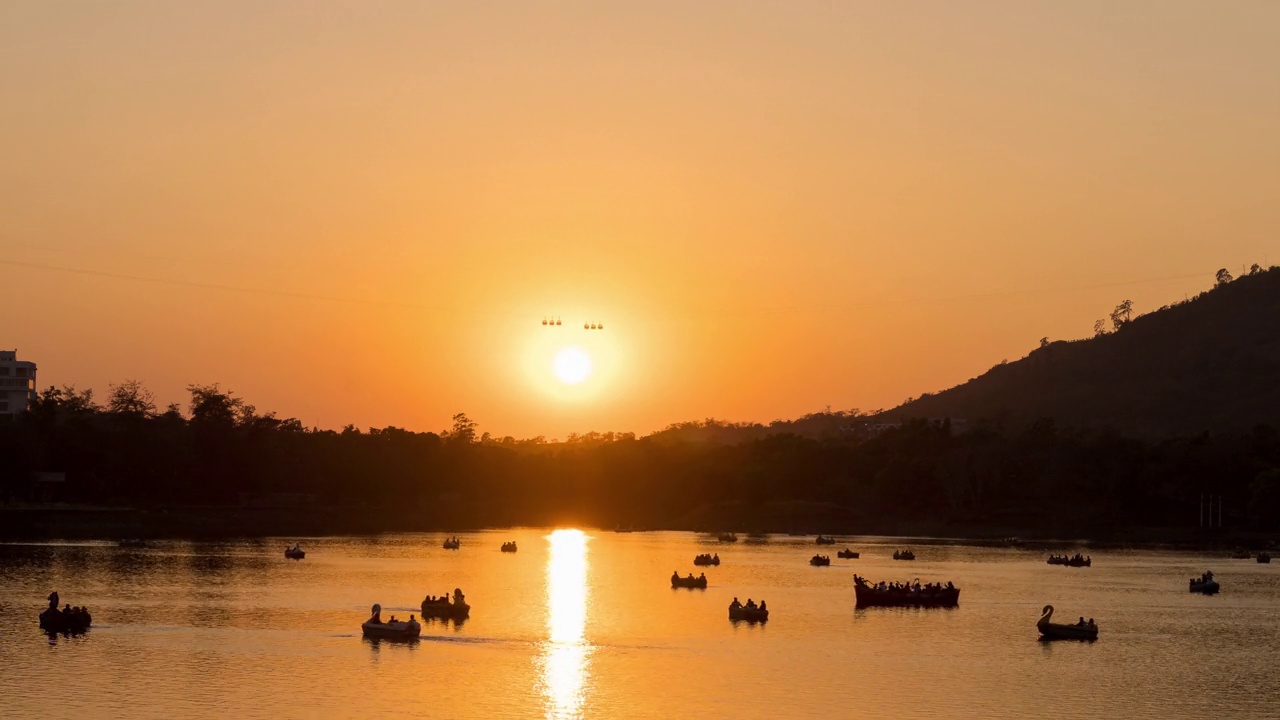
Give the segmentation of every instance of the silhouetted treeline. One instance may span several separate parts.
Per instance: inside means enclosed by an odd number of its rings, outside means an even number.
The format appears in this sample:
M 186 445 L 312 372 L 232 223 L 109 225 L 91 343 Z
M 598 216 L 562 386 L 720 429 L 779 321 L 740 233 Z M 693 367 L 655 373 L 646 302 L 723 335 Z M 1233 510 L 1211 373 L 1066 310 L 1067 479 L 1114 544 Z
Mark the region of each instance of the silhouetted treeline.
M 571 444 L 489 439 L 463 414 L 449 431 L 418 433 L 395 428 L 333 431 L 308 429 L 295 420 L 266 415 L 216 386 L 191 386 L 191 406 L 157 411 L 144 387 L 124 382 L 99 406 L 90 392 L 49 388 L 26 416 L 0 426 L 0 500 L 162 508 L 200 507 L 327 508 L 406 529 L 419 519 L 422 528 L 573 522 L 607 527 L 878 532 L 984 527 L 1037 532 L 1100 534 L 1125 526 L 1196 527 L 1201 494 L 1223 495 L 1227 527 L 1261 529 L 1280 528 L 1280 433 L 1265 425 L 1239 434 L 1209 434 L 1159 441 L 1132 439 L 1108 432 L 1059 429 L 1048 419 L 1017 427 L 970 422 L 962 433 L 946 422 L 914 421 L 889 429 L 851 424 L 849 413 L 818 413 L 806 425 L 830 430 L 810 437 L 780 431 L 732 443 L 685 440 L 680 425 L 648 437 L 620 434 L 580 436 Z M 42 482 L 39 472 L 65 472 L 66 483 Z

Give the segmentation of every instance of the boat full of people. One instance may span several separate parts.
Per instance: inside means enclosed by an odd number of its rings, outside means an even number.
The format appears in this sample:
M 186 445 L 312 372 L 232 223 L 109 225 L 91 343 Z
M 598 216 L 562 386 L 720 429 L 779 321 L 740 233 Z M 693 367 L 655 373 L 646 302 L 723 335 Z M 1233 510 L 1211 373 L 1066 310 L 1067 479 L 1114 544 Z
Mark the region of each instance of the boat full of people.
M 384 621 L 381 616 L 381 608 L 380 604 L 373 604 L 371 617 L 362 624 L 362 632 L 365 637 L 393 640 L 415 640 L 419 638 L 421 631 L 421 624 L 411 614 L 408 620 L 397 620 L 394 615 L 388 620 Z
M 696 556 L 693 562 L 695 566 L 720 566 L 720 559 L 717 552 L 716 554 L 700 554 Z
M 1072 567 L 1091 567 L 1091 556 L 1083 556 L 1078 553 L 1069 557 L 1066 555 L 1051 555 L 1046 562 L 1050 565 L 1058 565 Z
M 834 537 L 823 536 L 821 533 L 816 539 L 815 543 L 819 545 L 834 545 L 836 541 Z
M 744 605 L 735 597 L 729 607 L 729 620 L 734 621 L 743 621 L 751 623 L 768 621 L 769 613 L 764 599 L 758 605 L 751 599 Z
M 1265 564 L 1269 564 L 1271 561 L 1271 557 L 1268 553 L 1264 552 L 1260 552 L 1256 559 L 1257 563 Z
M 1051 620 L 1054 612 L 1053 605 L 1046 605 L 1042 610 L 1042 616 L 1037 624 L 1037 628 L 1043 639 L 1052 640 L 1058 639 L 1077 640 L 1096 640 L 1098 635 L 1098 628 L 1094 620 L 1090 617 L 1087 622 L 1082 615 L 1076 624 L 1053 623 Z
M 424 619 L 434 618 L 459 621 L 469 617 L 470 605 L 465 601 L 465 597 L 460 588 L 455 588 L 452 599 L 446 594 L 438 597 L 428 595 L 422 602 L 420 607 L 421 615 Z
M 726 542 L 731 543 L 739 541 L 736 533 L 721 533 L 717 535 L 718 542 Z
M 830 557 L 825 555 L 816 554 L 810 558 L 809 564 L 816 567 L 821 566 L 829 566 L 831 563 Z
M 872 584 L 855 574 L 854 578 L 856 602 L 856 607 L 908 607 L 941 608 L 958 606 L 959 589 L 950 582 L 943 584 L 932 583 L 922 584 L 917 580 L 906 583 L 893 583 L 883 582 Z
M 63 609 L 58 607 L 60 599 L 58 594 L 55 590 L 48 597 L 48 607 L 39 614 L 39 625 L 42 630 L 51 633 L 80 633 L 85 631 L 90 627 L 92 619 L 88 609 L 84 607 L 73 607 L 68 603 Z
M 838 558 L 845 559 L 857 559 L 860 557 L 860 553 L 849 549 L 847 547 L 837 552 Z
M 1189 591 L 1193 593 L 1200 593 L 1210 595 L 1218 593 L 1220 589 L 1219 583 L 1214 578 L 1212 571 L 1207 571 L 1198 578 L 1191 578 L 1189 581 Z
M 914 553 L 908 549 L 893 552 L 893 559 L 896 560 L 912 561 L 916 559 Z
M 295 543 L 295 545 L 286 549 L 284 552 L 284 556 L 288 559 L 299 560 L 304 559 L 306 555 L 305 551 L 300 548 L 300 544 Z
M 501 552 L 510 553 L 514 553 L 518 551 L 518 549 L 516 541 L 511 541 L 509 542 L 504 542 L 501 546 Z
M 681 577 L 678 573 L 673 571 L 671 578 L 671 588 L 703 589 L 707 588 L 708 582 L 704 573 L 695 578 L 691 573 L 686 577 Z
M 460 548 L 460 540 L 457 536 L 453 536 L 444 540 L 442 547 L 447 550 L 456 550 Z

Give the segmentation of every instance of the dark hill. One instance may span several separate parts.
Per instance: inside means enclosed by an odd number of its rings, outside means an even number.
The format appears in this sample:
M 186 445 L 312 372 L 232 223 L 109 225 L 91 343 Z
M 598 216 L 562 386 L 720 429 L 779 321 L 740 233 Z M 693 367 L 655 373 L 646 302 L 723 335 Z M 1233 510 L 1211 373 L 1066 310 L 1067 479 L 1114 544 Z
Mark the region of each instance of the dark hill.
M 989 419 L 1018 423 L 1050 417 L 1061 426 L 1108 427 L 1129 435 L 1160 436 L 1241 430 L 1265 423 L 1280 428 L 1280 269 L 1272 267 L 1223 284 L 1188 301 L 1135 318 L 1111 333 L 1085 340 L 1055 342 L 1038 349 L 1019 361 L 998 365 L 981 376 L 956 387 L 911 401 L 884 415 L 890 417 Z

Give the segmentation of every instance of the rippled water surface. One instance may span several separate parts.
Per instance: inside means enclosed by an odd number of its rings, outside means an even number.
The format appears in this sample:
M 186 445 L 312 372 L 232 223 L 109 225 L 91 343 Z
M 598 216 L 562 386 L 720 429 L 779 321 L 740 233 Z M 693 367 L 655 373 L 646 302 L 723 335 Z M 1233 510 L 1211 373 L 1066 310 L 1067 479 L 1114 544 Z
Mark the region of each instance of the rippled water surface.
M 1092 551 L 1093 568 L 1048 567 L 1042 551 L 915 543 L 916 562 L 892 562 L 893 540 L 850 538 L 861 559 L 838 560 L 831 546 L 832 567 L 809 567 L 813 538 L 774 536 L 726 545 L 696 534 L 586 532 L 525 529 L 465 534 L 461 551 L 443 551 L 439 534 L 303 540 L 305 561 L 284 559 L 285 540 L 215 543 L 160 542 L 143 549 L 122 549 L 105 543 L 0 545 L 0 718 L 564 717 L 905 718 L 1051 718 L 1280 717 L 1280 566 L 1199 554 L 1150 551 Z M 422 640 L 412 644 L 366 641 L 358 629 L 372 603 L 382 603 L 385 616 L 414 614 L 424 595 L 450 593 L 455 586 L 465 589 L 473 617 L 460 625 L 425 622 Z M 962 588 L 960 607 L 952 610 L 853 609 L 852 575 L 854 571 L 872 579 L 952 580 Z M 53 588 L 67 602 L 89 606 L 95 626 L 84 636 L 49 638 L 38 630 L 36 616 Z M 1053 603 L 1062 618 L 1095 617 L 1102 631 L 1097 643 L 1040 643 L 1034 625 L 1045 603 Z M 671 571 L 691 572 L 695 553 L 719 552 L 724 565 L 707 569 L 708 590 L 671 590 Z M 732 597 L 766 599 L 773 615 L 766 626 L 734 625 L 726 619 Z M 1186 578 L 1213 568 L 1224 589 L 1216 598 L 1188 594 Z M 502 540 L 518 540 L 517 554 L 499 553 Z

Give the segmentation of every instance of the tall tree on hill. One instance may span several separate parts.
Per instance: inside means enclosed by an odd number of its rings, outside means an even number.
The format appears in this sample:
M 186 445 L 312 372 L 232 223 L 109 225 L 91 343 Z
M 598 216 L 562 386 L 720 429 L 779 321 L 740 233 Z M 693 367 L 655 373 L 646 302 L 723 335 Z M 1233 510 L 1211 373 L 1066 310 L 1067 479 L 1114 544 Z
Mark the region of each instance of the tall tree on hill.
M 1215 275 L 1215 287 L 1219 287 L 1232 282 L 1233 278 L 1230 272 L 1225 268 L 1220 268 Z
M 1132 316 L 1132 308 L 1133 304 L 1132 300 L 1126 299 L 1116 306 L 1116 308 L 1111 312 L 1110 317 L 1114 330 L 1118 331 L 1121 327 L 1129 322 Z

